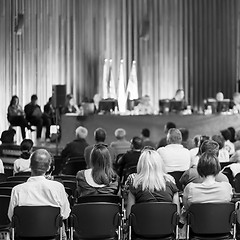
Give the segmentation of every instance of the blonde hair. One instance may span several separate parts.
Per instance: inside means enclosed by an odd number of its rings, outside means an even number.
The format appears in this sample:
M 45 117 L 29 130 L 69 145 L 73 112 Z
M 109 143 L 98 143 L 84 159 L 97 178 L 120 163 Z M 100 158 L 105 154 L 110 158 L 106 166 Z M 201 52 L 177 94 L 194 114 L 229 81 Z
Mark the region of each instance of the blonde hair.
M 153 150 L 144 150 L 141 155 L 138 162 L 137 169 L 137 173 L 133 181 L 133 185 L 136 189 L 139 185 L 141 186 L 143 191 L 146 190 L 152 191 L 157 190 L 166 190 L 166 181 L 170 181 L 174 182 L 173 178 L 170 175 L 166 174 L 165 168 L 161 157 L 157 151 Z

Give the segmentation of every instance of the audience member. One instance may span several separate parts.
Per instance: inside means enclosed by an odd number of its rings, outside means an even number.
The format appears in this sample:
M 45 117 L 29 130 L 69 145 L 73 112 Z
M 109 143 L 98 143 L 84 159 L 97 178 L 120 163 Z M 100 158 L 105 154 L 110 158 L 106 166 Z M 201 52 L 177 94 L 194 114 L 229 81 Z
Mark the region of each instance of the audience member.
M 167 172 L 182 171 L 186 171 L 190 166 L 190 154 L 189 150 L 183 147 L 182 142 L 182 136 L 181 132 L 177 129 L 175 128 L 171 128 L 168 132 L 167 137 L 167 141 L 168 145 L 166 147 L 162 147 L 157 150 L 164 162 L 165 166 Z
M 204 180 L 201 175 L 199 175 L 197 168 L 200 156 L 204 153 L 214 154 L 217 156 L 219 153 L 219 147 L 218 143 L 212 140 L 204 140 L 206 141 L 202 142 L 199 149 L 198 158 L 195 158 L 195 161 L 191 167 L 186 171 L 183 174 L 179 181 L 182 185 L 184 187 L 191 182 L 196 183 L 202 183 Z M 229 182 L 228 179 L 223 173 L 219 172 L 220 173 L 216 174 L 216 181 L 219 182 Z
M 30 139 L 25 139 L 21 142 L 20 146 L 21 154 L 20 158 L 15 160 L 14 163 L 13 172 L 14 176 L 16 173 L 23 172 L 31 172 L 30 163 L 30 158 L 32 151 L 33 145 L 33 141 Z
M 194 146 L 191 150 L 190 148 L 191 162 L 193 157 L 194 158 L 197 154 L 199 152 L 199 148 L 201 139 L 201 135 L 196 135 L 193 139 L 193 145 L 194 143 L 193 147 Z
M 94 133 L 94 137 L 96 144 L 91 146 L 86 147 L 85 152 L 84 150 L 84 155 L 86 163 L 88 168 L 90 168 L 90 156 L 91 152 L 94 147 L 95 146 L 101 144 L 101 145 L 105 145 L 108 149 L 112 160 L 114 165 L 116 158 L 116 154 L 113 148 L 109 146 L 106 144 L 105 143 L 106 138 L 107 134 L 105 130 L 101 128 L 97 128 Z
M 51 160 L 51 156 L 46 150 L 42 149 L 37 149 L 31 156 L 30 160 L 30 164 L 32 175 L 27 181 L 27 182 L 16 186 L 12 189 L 11 198 L 9 206 L 8 215 L 10 220 L 12 219 L 14 208 L 17 206 L 48 206 L 59 207 L 61 210 L 61 214 L 64 220 L 68 218 L 71 210 L 69 204 L 65 190 L 63 185 L 56 181 L 46 179 L 45 175 L 49 168 L 50 170 Z
M 123 154 L 127 152 L 129 150 L 130 150 L 131 143 L 130 142 L 126 140 L 126 131 L 124 129 L 120 128 L 118 128 L 118 130 L 117 128 L 115 132 L 115 136 L 117 140 L 117 141 L 111 143 L 110 145 L 114 150 L 116 155 L 118 156 L 119 154 Z
M 75 131 L 75 133 L 76 139 L 66 145 L 61 154 L 61 157 L 66 160 L 69 158 L 75 157 L 84 158 L 84 152 L 87 146 L 89 146 L 89 145 L 86 141 L 86 139 L 88 135 L 88 130 L 85 128 L 81 126 L 79 126 Z
M 150 98 L 148 95 L 146 95 L 141 98 L 140 97 L 140 101 L 139 104 L 133 109 L 137 111 L 139 115 L 142 115 L 153 114 L 154 112 L 153 106 L 152 106 Z
M 129 215 L 131 211 L 131 207 L 136 203 L 151 202 L 172 202 L 177 204 L 179 210 L 179 201 L 178 190 L 174 182 L 175 182 L 173 178 L 169 175 L 165 173 L 163 161 L 159 155 L 156 150 L 151 150 L 147 149 L 142 151 L 137 167 L 137 173 L 133 175 L 133 179 L 130 185 L 130 191 L 128 196 L 127 209 L 127 215 Z
M 188 129 L 184 128 L 181 128 L 179 129 L 182 135 L 182 145 L 189 150 L 193 148 L 194 148 L 194 144 L 192 140 L 193 139 L 189 139 L 189 133 Z
M 148 146 L 150 146 L 154 148 L 157 146 L 150 140 L 150 130 L 146 128 L 144 128 L 141 133 L 142 143 L 143 147 Z
M 197 170 L 199 174 L 203 179 L 202 183 L 194 183 L 192 182 L 188 184 L 184 190 L 183 197 L 183 204 L 186 210 L 193 203 L 205 203 L 226 202 L 230 202 L 232 198 L 232 186 L 227 182 L 216 182 L 216 175 L 221 171 L 221 167 L 216 154 L 212 153 L 205 152 L 200 158 L 198 163 Z
M 212 140 L 218 143 L 219 147 L 219 151 L 218 158 L 219 162 L 228 162 L 229 160 L 229 153 L 224 147 L 224 142 L 225 142 L 222 136 L 218 135 L 214 135 L 213 137 L 212 135 Z
M 69 94 L 66 96 L 66 100 L 65 105 L 63 110 L 63 114 L 70 113 L 74 113 L 79 114 L 80 112 L 79 108 L 78 108 L 77 104 L 76 104 L 72 94 Z
M 21 128 L 22 138 L 24 139 L 26 138 L 26 134 L 25 129 L 26 128 L 32 131 L 31 127 L 28 123 L 25 117 L 25 114 L 22 108 L 19 104 L 19 99 L 15 94 L 12 98 L 8 107 L 8 111 L 7 118 L 9 122 L 12 126 L 20 126 Z
M 230 163 L 231 161 L 232 163 L 228 165 L 224 168 L 224 171 L 227 167 L 228 168 L 230 169 L 232 173 L 232 177 L 234 178 L 239 172 L 240 174 L 240 150 L 239 150 L 235 152 L 230 159 Z
M 0 175 L 1 173 L 4 174 L 4 166 L 2 160 L 0 158 Z
M 175 123 L 171 122 L 167 122 L 164 127 L 164 132 L 167 136 L 167 134 L 169 130 L 169 129 L 173 128 L 177 128 L 176 127 Z M 165 137 L 161 139 L 157 146 L 157 148 L 164 147 L 167 145 L 167 137 Z
M 236 133 L 236 138 L 235 136 L 236 142 L 235 140 L 234 145 L 235 151 L 240 150 L 240 131 L 239 129 Z
M 232 127 L 228 127 L 228 131 L 229 130 L 231 134 L 230 140 L 233 144 L 236 140 L 235 139 L 236 133 L 235 129 Z
M 216 100 L 219 101 L 223 101 L 224 99 L 224 94 L 222 92 L 218 92 L 216 95 Z
M 224 147 L 229 153 L 230 157 L 235 151 L 235 148 L 233 143 L 230 141 L 231 137 L 231 132 L 227 129 L 223 129 L 225 130 L 220 131 L 222 135 L 225 140 Z
M 236 111 L 238 113 L 240 113 L 240 93 L 239 92 L 235 92 L 233 95 L 232 108 L 234 109 L 234 113 Z
M 78 197 L 89 195 L 106 194 L 117 194 L 119 187 L 119 179 L 117 175 L 114 171 L 112 165 L 112 160 L 108 149 L 104 144 L 99 144 L 94 146 L 91 152 L 90 157 L 90 168 L 86 170 L 82 170 L 78 172 L 76 177 L 77 181 L 77 189 Z

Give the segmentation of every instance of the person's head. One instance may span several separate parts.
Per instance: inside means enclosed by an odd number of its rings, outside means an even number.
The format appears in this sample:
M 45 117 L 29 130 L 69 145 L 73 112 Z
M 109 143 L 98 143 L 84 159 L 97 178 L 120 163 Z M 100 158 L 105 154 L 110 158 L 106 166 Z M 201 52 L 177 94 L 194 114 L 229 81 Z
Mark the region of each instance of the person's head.
M 184 100 L 185 94 L 183 89 L 178 89 L 175 94 L 175 99 L 176 101 L 180 101 Z
M 141 150 L 143 146 L 143 142 L 141 138 L 139 137 L 133 137 L 133 139 L 131 141 L 131 148 L 134 150 Z
M 193 139 L 194 145 L 195 147 L 199 147 L 200 145 L 200 143 L 201 135 L 196 135 L 196 137 L 195 135 Z
M 175 123 L 171 122 L 167 122 L 164 127 L 164 133 L 167 134 L 169 130 L 169 129 L 173 128 L 177 128 L 176 127 Z
M 236 163 L 240 163 L 240 150 L 238 150 L 231 156 L 230 161 L 231 162 Z
M 222 92 L 218 92 L 216 95 L 216 100 L 219 101 L 223 101 L 224 99 L 224 94 Z
M 212 140 L 218 143 L 219 147 L 219 150 L 223 148 L 224 146 L 224 142 L 225 142 L 222 136 L 218 135 L 214 135 L 213 137 L 212 135 Z
M 220 172 L 221 168 L 217 155 L 212 153 L 211 153 L 206 152 L 202 154 L 199 160 L 197 167 L 198 174 L 202 177 L 215 176 Z
M 219 144 L 216 142 L 212 140 L 207 140 L 205 141 L 201 144 L 199 150 L 201 156 L 204 153 L 215 154 L 217 157 L 219 153 Z
M 142 134 L 142 138 L 149 138 L 150 136 L 150 130 L 146 128 L 144 128 L 143 130 L 142 128 L 141 136 Z
M 33 94 L 31 97 L 31 103 L 34 105 L 36 105 L 38 100 L 38 98 L 36 94 Z
M 48 151 L 44 149 L 38 149 L 31 155 L 30 160 L 30 165 L 31 171 L 33 176 L 40 176 L 45 175 L 46 172 L 50 169 L 52 161 L 52 158 Z
M 86 139 L 86 138 L 88 135 L 88 130 L 85 128 L 81 126 L 79 126 L 75 131 L 76 139 Z
M 178 130 L 180 129 L 172 128 L 170 129 L 169 130 L 167 136 L 167 143 L 170 144 L 181 144 L 182 142 L 182 135 L 180 131 Z
M 229 132 L 230 130 L 231 136 L 230 141 L 233 142 L 235 142 L 235 136 L 236 132 L 234 128 L 232 127 L 228 127 Z
M 239 129 L 236 133 L 235 139 L 238 141 L 240 140 L 240 131 Z
M 19 102 L 19 100 L 18 96 L 14 95 L 14 97 L 13 95 L 10 102 L 10 106 L 18 106 Z
M 21 142 L 20 147 L 21 152 L 27 152 L 27 153 L 31 152 L 33 145 L 33 141 L 30 139 L 25 139 Z
M 182 135 L 182 141 L 186 142 L 187 141 L 189 137 L 189 133 L 188 129 L 184 128 L 181 128 L 179 129 Z
M 227 129 L 223 129 L 225 130 L 220 131 L 222 136 L 225 140 L 226 141 L 231 139 L 231 132 Z
M 126 135 L 126 131 L 124 129 L 120 128 L 119 128 L 115 130 L 115 136 L 117 140 L 121 140 L 125 139 Z
M 105 130 L 101 128 L 97 128 L 94 133 L 94 137 L 96 142 L 105 142 L 106 136 L 107 135 Z
M 96 144 L 90 154 L 90 164 L 92 171 L 92 176 L 94 180 L 97 184 L 103 184 L 108 185 L 115 177 L 116 176 L 113 170 L 112 165 L 112 160 L 108 149 L 105 145 L 101 144 Z
M 65 106 L 67 107 L 74 106 L 75 102 L 74 101 L 73 95 L 71 94 L 67 94 L 66 99 Z
M 148 190 L 152 191 L 157 190 L 165 190 L 166 186 L 166 179 L 165 181 L 166 175 L 163 161 L 162 159 L 158 152 L 155 150 L 145 149 L 147 150 L 143 150 L 140 156 L 137 166 L 137 173 L 134 179 L 134 180 L 133 184 L 136 189 L 139 186 L 141 186 L 142 190 Z
M 48 99 L 48 103 L 51 104 L 52 104 L 52 97 L 51 97 Z

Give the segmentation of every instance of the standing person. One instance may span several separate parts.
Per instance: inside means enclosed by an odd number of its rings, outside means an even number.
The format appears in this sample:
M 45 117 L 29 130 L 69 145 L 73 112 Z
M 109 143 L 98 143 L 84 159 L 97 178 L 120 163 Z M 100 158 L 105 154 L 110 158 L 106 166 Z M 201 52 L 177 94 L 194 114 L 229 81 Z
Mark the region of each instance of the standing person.
M 142 146 L 143 144 L 143 147 L 148 146 L 150 146 L 154 148 L 156 147 L 156 144 L 151 141 L 150 138 L 150 130 L 146 128 L 144 128 L 143 130 L 142 128 L 141 137 L 143 142 Z
M 43 122 L 42 116 L 42 112 L 40 107 L 37 103 L 38 99 L 37 94 L 36 96 L 35 94 L 31 96 L 31 102 L 25 106 L 24 110 L 25 112 L 27 121 L 32 125 L 37 127 L 37 139 L 40 139 L 41 137 Z
M 66 100 L 65 105 L 63 109 L 63 114 L 70 113 L 74 113 L 79 114 L 80 112 L 79 108 L 78 108 L 77 104 L 76 104 L 72 94 L 68 94 L 66 97 Z
M 169 129 L 173 128 L 177 128 L 176 127 L 175 123 L 171 122 L 167 122 L 164 126 L 164 132 L 167 136 L 167 134 L 169 130 Z M 157 148 L 164 147 L 167 145 L 167 138 L 165 135 L 165 137 L 161 139 L 157 146 Z
M 25 114 L 20 104 L 19 103 L 19 99 L 15 94 L 12 98 L 8 107 L 8 111 L 7 118 L 9 122 L 12 126 L 20 126 L 21 128 L 22 138 L 24 139 L 26 138 L 26 134 L 25 129 L 26 128 L 32 131 L 31 127 L 28 123 L 25 117 Z

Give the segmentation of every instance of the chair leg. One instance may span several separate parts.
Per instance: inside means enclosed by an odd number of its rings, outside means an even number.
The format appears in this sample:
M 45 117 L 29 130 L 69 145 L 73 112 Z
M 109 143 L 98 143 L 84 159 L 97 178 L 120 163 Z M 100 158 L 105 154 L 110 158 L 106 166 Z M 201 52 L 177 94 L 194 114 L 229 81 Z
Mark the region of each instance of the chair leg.
M 12 240 L 14 240 L 15 236 L 14 228 L 10 229 L 12 230 Z

